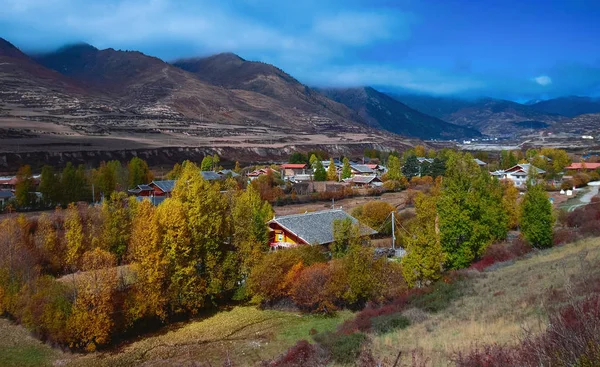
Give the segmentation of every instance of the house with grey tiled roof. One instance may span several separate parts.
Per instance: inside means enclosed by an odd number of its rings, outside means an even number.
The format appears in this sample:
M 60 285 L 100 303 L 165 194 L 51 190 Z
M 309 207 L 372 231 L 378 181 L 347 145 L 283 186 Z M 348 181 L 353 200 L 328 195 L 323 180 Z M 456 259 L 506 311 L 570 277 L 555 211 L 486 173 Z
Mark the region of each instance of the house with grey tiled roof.
M 340 209 L 336 209 L 307 213 L 283 216 L 274 218 L 268 222 L 270 233 L 270 241 L 272 247 L 291 247 L 299 245 L 326 245 L 334 242 L 334 235 L 333 231 L 334 221 L 341 220 L 350 219 L 353 223 L 358 224 L 358 220 Z M 368 236 L 378 233 L 367 226 L 361 225 L 361 231 L 363 235 Z
M 380 186 L 382 183 L 381 179 L 380 179 L 375 175 L 356 175 L 350 178 L 342 180 L 355 186 L 361 186 L 359 187 L 368 186 Z

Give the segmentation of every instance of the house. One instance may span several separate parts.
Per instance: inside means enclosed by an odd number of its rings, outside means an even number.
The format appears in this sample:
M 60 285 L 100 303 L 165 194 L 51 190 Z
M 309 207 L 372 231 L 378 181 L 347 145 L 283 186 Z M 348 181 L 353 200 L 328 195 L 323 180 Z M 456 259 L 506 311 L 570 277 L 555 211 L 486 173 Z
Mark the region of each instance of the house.
M 0 190 L 0 207 L 4 207 L 13 197 L 14 199 L 14 194 L 12 191 L 8 190 Z
M 306 170 L 307 166 L 306 164 L 301 164 L 285 163 L 287 164 L 283 164 L 280 166 L 281 172 L 281 176 L 284 177 L 293 177 L 297 175 L 304 174 L 306 174 Z
M 4 176 L 0 177 L 0 189 L 12 190 L 14 191 L 18 182 L 18 180 L 17 176 Z M 32 178 L 35 186 L 39 185 L 41 176 L 39 174 L 37 175 L 33 175 Z
M 214 181 L 221 180 L 225 178 L 225 176 L 221 175 L 216 172 L 212 171 L 201 171 L 200 173 L 202 176 L 204 180 L 210 181 Z
M 371 175 L 375 173 L 373 169 L 366 165 L 358 164 L 351 164 L 351 169 L 352 175 Z
M 421 164 L 425 162 L 429 162 L 427 163 L 432 164 L 434 160 L 435 159 L 423 157 L 417 157 L 417 160 L 419 164 Z
M 581 163 L 573 163 L 567 167 L 565 167 L 566 172 L 567 171 L 571 171 L 569 170 L 577 171 L 596 170 L 600 168 L 600 163 L 588 163 L 585 162 Z
M 356 175 L 352 177 L 344 180 L 344 182 L 350 183 L 354 186 L 362 187 L 366 187 L 381 186 L 382 182 L 380 178 L 375 175 L 367 175 L 369 176 L 361 175 Z
M 140 184 L 142 185 L 138 185 L 134 188 L 128 190 L 128 193 L 139 197 L 148 197 L 153 195 L 154 190 L 150 185 L 144 184 Z
M 232 170 L 228 169 L 224 169 L 217 172 L 217 174 L 223 178 L 230 177 L 235 178 L 240 176 L 239 174 Z
M 491 175 L 496 177 L 501 180 L 509 180 L 513 182 L 515 186 L 520 187 L 526 184 L 528 179 L 528 175 L 531 168 L 538 176 L 546 172 L 530 164 L 518 164 L 508 169 L 495 171 L 490 173 Z
M 300 245 L 327 245 L 334 242 L 334 237 L 333 228 L 335 220 L 339 220 L 350 219 L 355 225 L 359 221 L 340 209 L 333 209 L 316 212 L 276 217 L 267 223 L 269 228 L 271 247 L 278 248 L 294 247 Z M 361 234 L 369 236 L 378 233 L 371 228 L 361 225 Z
M 251 180 L 253 180 L 263 175 L 265 175 L 269 173 L 273 173 L 275 171 L 274 170 L 268 167 L 264 168 L 263 168 L 255 170 L 247 174 L 247 177 Z
M 149 196 L 160 197 L 170 197 L 173 190 L 175 186 L 176 180 L 158 180 L 150 182 L 148 185 L 152 190 Z
M 487 165 L 487 163 L 477 158 L 474 158 L 474 161 L 481 167 L 483 167 Z

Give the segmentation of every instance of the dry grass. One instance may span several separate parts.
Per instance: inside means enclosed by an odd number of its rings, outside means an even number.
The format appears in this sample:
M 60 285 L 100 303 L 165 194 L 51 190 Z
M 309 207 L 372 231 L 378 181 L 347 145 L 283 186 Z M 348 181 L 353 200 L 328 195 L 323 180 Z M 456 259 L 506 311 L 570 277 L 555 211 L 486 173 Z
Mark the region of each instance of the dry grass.
M 334 329 L 342 321 L 351 317 L 351 312 L 341 312 L 335 317 L 327 317 L 307 315 L 276 311 L 262 311 L 252 307 L 237 307 L 229 311 L 225 311 L 203 320 L 191 322 L 164 334 L 143 339 L 126 346 L 117 351 L 101 352 L 75 357 L 69 361 L 68 366 L 129 366 L 133 365 L 156 366 L 190 366 L 194 364 L 219 366 L 229 359 L 235 366 L 256 365 L 263 360 L 274 358 L 301 339 L 311 340 L 310 330 L 314 329 L 320 332 Z
M 594 238 L 534 254 L 530 258 L 518 261 L 511 265 L 479 274 L 466 281 L 466 294 L 456 301 L 447 309 L 403 330 L 375 337 L 373 344 L 374 351 L 378 359 L 393 360 L 399 350 L 403 350 L 407 356 L 414 348 L 421 348 L 435 366 L 445 366 L 449 364 L 448 357 L 457 351 L 467 349 L 474 344 L 498 343 L 503 344 L 516 342 L 516 337 L 520 336 L 524 325 L 536 330 L 542 330 L 545 321 L 547 308 L 550 298 L 554 304 L 557 300 L 553 295 L 562 291 L 574 281 L 588 275 L 590 271 L 600 267 L 600 239 Z

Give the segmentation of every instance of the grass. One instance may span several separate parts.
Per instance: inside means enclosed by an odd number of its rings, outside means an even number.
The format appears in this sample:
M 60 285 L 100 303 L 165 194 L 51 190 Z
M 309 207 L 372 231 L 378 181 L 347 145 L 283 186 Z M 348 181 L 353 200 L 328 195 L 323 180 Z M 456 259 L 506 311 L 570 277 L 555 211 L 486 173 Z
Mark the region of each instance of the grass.
M 421 349 L 434 366 L 448 366 L 448 357 L 458 351 L 470 348 L 474 343 L 483 344 L 492 343 L 509 344 L 515 342 L 515 337 L 521 335 L 522 327 L 526 326 L 538 331 L 543 330 L 548 305 L 552 294 L 571 286 L 573 280 L 588 275 L 591 270 L 600 268 L 600 239 L 594 238 L 533 254 L 528 258 L 489 272 L 477 273 L 470 280 L 466 280 L 463 295 L 446 308 L 437 313 L 430 313 L 424 322 L 411 324 L 408 328 L 373 337 L 373 347 L 376 358 L 380 360 L 393 361 L 399 350 L 403 350 L 403 355 L 409 355 L 412 350 Z
M 145 338 L 127 345 L 116 351 L 109 351 L 77 356 L 69 361 L 68 366 L 112 366 L 151 365 L 189 365 L 195 363 L 217 365 L 223 365 L 224 361 L 230 360 L 236 365 L 255 365 L 264 360 L 274 358 L 301 339 L 312 341 L 311 329 L 321 332 L 334 330 L 338 324 L 352 316 L 350 312 L 341 312 L 331 318 L 315 315 L 302 315 L 288 312 L 259 310 L 254 307 L 236 307 L 229 311 L 224 311 L 205 319 L 186 323 L 163 334 Z
M 61 353 L 56 351 L 29 335 L 25 329 L 16 325 L 5 319 L 0 319 L 0 366 L 7 367 L 22 367 L 45 366 L 51 366 L 54 360 L 58 358 Z

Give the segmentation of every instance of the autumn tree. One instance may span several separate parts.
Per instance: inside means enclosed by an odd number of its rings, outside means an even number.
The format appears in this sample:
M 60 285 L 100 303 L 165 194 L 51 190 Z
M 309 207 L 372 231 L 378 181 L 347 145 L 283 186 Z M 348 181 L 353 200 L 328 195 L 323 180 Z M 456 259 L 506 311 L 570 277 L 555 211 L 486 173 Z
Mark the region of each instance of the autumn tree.
M 362 235 L 360 224 L 356 223 L 349 218 L 337 219 L 333 221 L 333 229 L 334 242 L 331 244 L 330 249 L 334 258 L 338 258 L 346 255 L 352 246 L 360 246 L 368 240 Z
M 74 277 L 73 284 L 76 290 L 76 295 L 72 312 L 67 324 L 71 334 L 71 347 L 82 348 L 88 351 L 93 351 L 98 347 L 109 343 L 115 327 L 113 314 L 115 310 L 115 296 L 118 280 L 115 256 L 106 251 L 96 248 L 86 252 L 82 256 L 82 268 L 83 272 Z
M 42 194 L 42 198 L 44 203 L 47 207 L 51 206 L 56 205 L 61 202 L 61 193 L 60 178 L 55 172 L 53 167 L 48 165 L 44 165 L 42 169 L 40 177 L 40 182 L 38 190 Z
M 216 153 L 214 153 L 212 159 L 214 160 L 212 161 L 213 169 L 211 170 L 215 171 L 219 170 L 220 158 Z
M 521 231 L 526 240 L 534 247 L 543 248 L 552 246 L 554 218 L 552 214 L 552 206 L 542 185 L 536 185 L 530 182 L 527 187 L 527 192 L 524 197 L 521 205 L 520 220 L 520 225 Z
M 168 260 L 166 256 L 166 250 L 162 245 L 161 230 L 157 216 L 156 209 L 148 200 L 144 200 L 138 205 L 133 219 L 128 254 L 128 258 L 137 275 L 137 280 L 130 293 L 126 308 L 127 318 L 130 323 L 140 319 L 157 317 L 164 321 L 167 317 L 168 313 L 167 280 L 169 275 L 167 271 Z
M 406 240 L 404 247 L 406 251 L 406 255 L 402 258 L 402 271 L 405 279 L 409 286 L 420 286 L 425 283 L 439 279 L 441 275 L 446 256 L 442 248 L 437 226 L 437 210 L 436 206 L 439 193 L 439 189 L 435 188 L 430 196 L 420 193 L 416 196 L 415 203 L 416 219 L 413 226 L 410 227 L 410 233 L 405 236 Z
M 35 203 L 35 183 L 32 174 L 31 168 L 28 164 L 24 166 L 21 166 L 17 172 L 16 179 L 16 185 L 15 192 L 16 202 L 17 206 L 22 207 L 32 207 Z
M 52 217 L 46 213 L 43 213 L 39 218 L 37 222 L 37 228 L 34 234 L 34 240 L 36 247 L 40 251 L 43 262 L 42 264 L 47 272 L 57 274 L 64 268 L 64 257 L 65 249 L 63 245 L 63 241 L 59 238 L 55 224 L 56 218 L 59 214 L 54 214 Z
M 103 234 L 102 238 L 103 248 L 114 254 L 119 262 L 125 254 L 129 240 L 131 228 L 131 214 L 130 209 L 127 204 L 127 195 L 122 192 L 113 192 L 108 200 L 105 200 L 102 205 L 102 213 L 104 217 Z
M 102 162 L 99 168 L 93 171 L 94 182 L 100 193 L 107 199 L 113 192 L 117 190 L 124 190 L 127 186 L 127 174 L 119 161 L 114 160 L 107 162 Z
M 392 155 L 390 155 L 388 159 L 388 163 L 387 169 L 388 167 L 387 175 L 388 179 L 398 181 L 402 179 L 402 171 L 400 159 L 396 156 Z
M 327 174 L 327 180 L 330 181 L 336 181 L 338 180 L 338 176 L 336 167 L 333 158 L 330 158 L 329 167 L 328 165 Z
M 180 163 L 175 163 L 174 167 L 167 173 L 166 178 L 166 179 L 170 180 L 174 180 L 178 179 L 181 173 L 182 169 L 182 165 L 178 164 Z
M 233 172 L 240 174 L 242 170 L 240 166 L 239 160 L 235 162 L 235 168 L 234 166 Z
M 76 205 L 72 203 L 68 207 L 65 212 L 64 229 L 65 227 L 65 244 L 66 248 L 65 265 L 73 270 L 76 268 L 79 263 L 79 259 L 84 250 L 84 240 L 83 227 L 78 209 Z
M 517 228 L 520 212 L 519 211 L 519 205 L 518 200 L 519 196 L 519 192 L 512 182 L 506 180 L 501 183 L 503 189 L 502 202 L 502 206 L 507 215 L 507 228 L 510 230 Z
M 376 230 L 381 233 L 391 234 L 391 219 L 390 214 L 395 211 L 395 208 L 390 204 L 384 201 L 374 200 L 366 203 L 353 209 L 352 216 L 358 219 L 360 222 L 369 227 Z
M 128 171 L 128 187 L 131 188 L 135 187 L 140 184 L 146 184 L 152 181 L 153 175 L 148 166 L 147 162 L 138 157 L 133 157 L 129 162 L 127 167 Z
M 422 145 L 416 145 L 414 148 L 415 155 L 418 157 L 425 157 L 426 155 L 426 148 Z
M 273 217 L 273 211 L 269 203 L 262 200 L 257 191 L 250 185 L 246 190 L 237 194 L 232 207 L 233 241 L 239 258 L 240 266 L 240 274 L 243 278 L 247 277 L 251 269 L 268 249 L 268 230 L 266 222 Z

